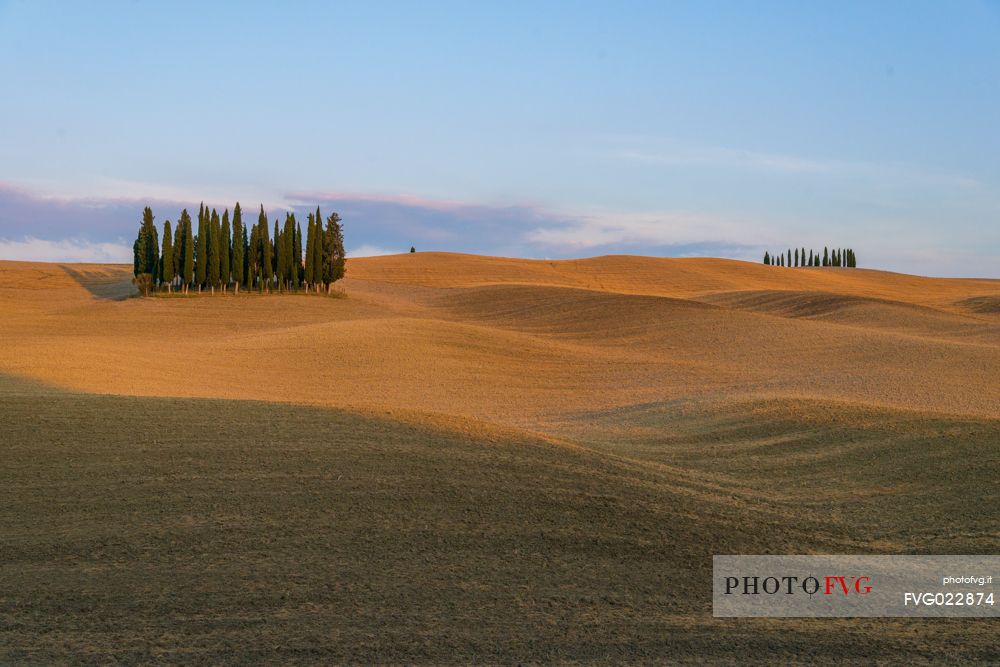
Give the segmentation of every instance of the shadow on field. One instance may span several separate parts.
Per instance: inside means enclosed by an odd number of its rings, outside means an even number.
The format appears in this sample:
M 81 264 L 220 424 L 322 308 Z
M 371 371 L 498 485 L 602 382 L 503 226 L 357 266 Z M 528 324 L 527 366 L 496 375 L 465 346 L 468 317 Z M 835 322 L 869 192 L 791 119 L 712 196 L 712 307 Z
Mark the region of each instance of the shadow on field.
M 94 297 L 104 300 L 123 300 L 136 294 L 136 289 L 131 281 L 132 277 L 131 272 L 125 267 L 120 268 L 107 266 L 93 267 L 73 267 L 61 263 L 61 268 L 81 286 L 90 292 Z
M 989 295 L 985 296 L 970 297 L 957 302 L 958 305 L 976 313 L 995 314 L 1000 314 L 1000 295 Z
M 187 664 L 392 664 L 533 663 L 809 664 L 923 662 L 985 663 L 996 657 L 995 624 L 904 619 L 713 619 L 711 612 L 711 556 L 715 553 L 829 553 L 874 549 L 802 503 L 787 487 L 755 495 L 717 482 L 740 478 L 709 463 L 737 455 L 740 475 L 762 461 L 762 476 L 782 477 L 778 460 L 763 456 L 776 433 L 755 431 L 764 419 L 777 431 L 803 428 L 801 419 L 758 411 L 755 419 L 672 423 L 671 431 L 689 430 L 678 444 L 657 440 L 666 418 L 653 405 L 630 417 L 651 440 L 647 461 L 563 444 L 466 420 L 420 423 L 334 409 L 245 401 L 67 393 L 0 376 L 0 443 L 0 664 L 183 662 Z M 791 470 L 822 492 L 810 442 L 794 444 L 783 454 L 799 456 Z M 685 446 L 669 465 L 656 461 L 657 448 Z M 727 451 L 727 443 L 748 437 L 757 451 Z

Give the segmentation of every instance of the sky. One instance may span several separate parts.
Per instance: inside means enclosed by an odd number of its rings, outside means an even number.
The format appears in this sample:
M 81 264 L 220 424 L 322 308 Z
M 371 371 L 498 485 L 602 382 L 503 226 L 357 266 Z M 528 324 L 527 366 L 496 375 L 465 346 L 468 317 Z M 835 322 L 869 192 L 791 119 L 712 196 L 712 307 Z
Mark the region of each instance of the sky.
M 973 2 L 482 2 L 94 3 L 0 2 L 0 258 L 63 261 L 129 261 L 143 206 L 152 205 L 158 225 L 204 202 L 221 210 L 239 200 L 248 212 L 263 204 L 271 218 L 320 207 L 342 215 L 349 256 L 434 249 L 543 259 L 616 253 L 674 256 L 719 256 L 759 261 L 766 249 L 853 247 L 861 266 L 929 275 L 1000 277 L 1000 0 Z

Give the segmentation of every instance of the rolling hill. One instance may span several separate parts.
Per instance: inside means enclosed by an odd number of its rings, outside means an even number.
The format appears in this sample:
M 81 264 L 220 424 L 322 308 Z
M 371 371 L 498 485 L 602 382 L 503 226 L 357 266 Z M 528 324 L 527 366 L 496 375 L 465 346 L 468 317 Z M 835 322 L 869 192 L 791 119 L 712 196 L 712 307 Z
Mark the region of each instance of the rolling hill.
M 350 260 L 341 298 L 262 295 L 130 299 L 130 267 L 0 262 L 0 467 L 3 471 L 0 662 L 118 661 L 219 662 L 634 662 L 824 664 L 836 655 L 860 662 L 982 662 L 996 658 L 996 621 L 712 619 L 711 556 L 717 553 L 996 553 L 1000 540 L 995 480 L 1000 464 L 1000 281 L 936 279 L 857 269 L 785 269 L 718 259 L 665 259 L 619 256 L 554 262 L 418 252 Z

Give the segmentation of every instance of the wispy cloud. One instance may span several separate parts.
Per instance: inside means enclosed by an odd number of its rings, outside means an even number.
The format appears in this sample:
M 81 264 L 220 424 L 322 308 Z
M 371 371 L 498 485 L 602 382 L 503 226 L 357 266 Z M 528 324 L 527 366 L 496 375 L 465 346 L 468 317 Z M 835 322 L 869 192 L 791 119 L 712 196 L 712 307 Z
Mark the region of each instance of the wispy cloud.
M 412 245 L 422 249 L 428 249 L 495 254 L 522 255 L 529 251 L 530 242 L 525 238 L 526 232 L 535 227 L 544 227 L 570 221 L 566 216 L 531 204 L 495 205 L 444 199 L 433 199 L 403 195 L 362 194 L 336 191 L 322 192 L 291 192 L 284 197 L 296 211 L 304 214 L 319 204 L 325 214 L 332 210 L 338 211 L 344 220 L 345 234 L 357 242 L 379 248 L 408 248 Z
M 776 236 L 769 231 L 766 225 L 753 225 L 748 221 L 718 216 L 710 216 L 673 212 L 661 212 L 618 214 L 609 212 L 576 214 L 530 229 L 525 236 L 528 241 L 546 246 L 550 249 L 569 248 L 580 250 L 622 246 L 654 247 L 702 243 L 743 243 L 753 236 L 757 239 Z
M 960 246 L 942 252 L 936 231 L 917 237 L 905 215 L 852 221 L 853 228 L 824 218 L 784 220 L 753 215 L 713 214 L 680 210 L 624 212 L 604 209 L 557 210 L 529 202 L 501 205 L 403 195 L 313 191 L 287 193 L 278 197 L 286 209 L 295 211 L 304 224 L 305 215 L 320 205 L 324 215 L 337 210 L 344 222 L 350 256 L 361 257 L 406 252 L 412 244 L 419 250 L 437 250 L 511 256 L 561 258 L 608 254 L 637 254 L 673 256 L 717 256 L 755 260 L 764 252 L 798 244 L 812 248 L 865 233 L 865 244 L 849 242 L 882 267 L 943 275 L 996 275 L 995 258 L 974 255 L 958 261 Z M 144 200 L 140 198 L 78 199 L 37 195 L 0 183 L 0 258 L 52 261 L 128 262 L 143 206 L 151 202 L 159 225 L 166 219 L 175 220 L 181 208 L 197 209 L 197 202 Z M 936 246 L 940 249 L 926 257 L 907 256 L 897 239 L 910 238 L 912 249 Z M 256 212 L 247 206 L 248 222 L 256 221 Z M 283 208 L 270 208 L 270 217 L 283 214 Z
M 963 174 L 942 173 L 904 162 L 876 162 L 825 157 L 804 156 L 684 142 L 662 137 L 624 135 L 608 137 L 599 152 L 610 159 L 664 167 L 693 167 L 808 176 L 812 175 L 854 177 L 882 182 L 886 180 L 943 187 L 968 189 L 980 186 L 976 179 Z

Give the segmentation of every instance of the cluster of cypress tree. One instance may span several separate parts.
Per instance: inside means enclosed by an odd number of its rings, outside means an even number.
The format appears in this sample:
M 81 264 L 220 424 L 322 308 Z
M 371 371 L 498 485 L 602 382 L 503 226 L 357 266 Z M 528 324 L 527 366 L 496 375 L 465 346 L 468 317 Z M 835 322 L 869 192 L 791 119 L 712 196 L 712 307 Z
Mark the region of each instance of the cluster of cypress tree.
M 785 253 L 775 255 L 765 252 L 763 262 L 766 265 L 793 267 L 846 267 L 853 268 L 857 266 L 855 252 L 851 249 L 834 249 L 832 252 L 825 246 L 822 256 L 817 252 L 810 250 L 807 257 L 805 248 L 790 250 Z
M 164 222 L 162 252 L 152 209 L 146 206 L 134 247 L 134 272 L 136 285 L 146 294 L 155 289 L 181 289 L 186 293 L 191 288 L 225 291 L 231 285 L 237 293 L 240 288 L 284 292 L 332 290 L 332 284 L 344 276 L 346 260 L 341 219 L 336 212 L 328 216 L 324 229 L 320 208 L 309 214 L 304 248 L 301 228 L 293 213 L 286 213 L 283 227 L 275 218 L 273 236 L 269 233 L 267 216 L 261 204 L 257 223 L 247 228 L 243 221 L 241 206 L 236 203 L 231 222 L 228 208 L 220 217 L 215 209 L 209 210 L 202 204 L 199 209 L 197 234 L 187 210 L 183 210 L 172 233 L 170 220 Z

